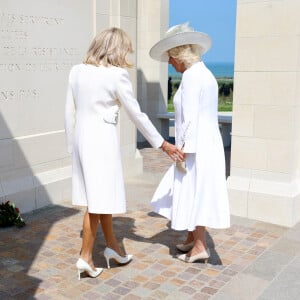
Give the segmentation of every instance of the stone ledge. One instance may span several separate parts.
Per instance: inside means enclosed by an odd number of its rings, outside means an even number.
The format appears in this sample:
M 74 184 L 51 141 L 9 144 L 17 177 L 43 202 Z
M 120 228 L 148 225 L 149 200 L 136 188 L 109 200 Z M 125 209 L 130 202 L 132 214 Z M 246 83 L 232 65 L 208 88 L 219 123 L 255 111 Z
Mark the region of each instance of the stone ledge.
M 293 180 L 289 182 L 280 182 L 256 179 L 239 176 L 230 176 L 227 180 L 227 184 L 229 195 L 231 213 L 238 216 L 245 217 L 283 226 L 291 227 L 300 221 L 300 180 Z
M 60 203 L 63 199 L 71 197 L 71 166 L 66 166 L 68 167 L 59 168 L 48 171 L 20 177 L 9 180 L 2 180 L 0 194 L 1 201 L 5 201 L 9 200 L 15 203 L 22 213 L 29 212 L 50 204 Z
M 229 147 L 231 144 L 231 140 L 232 120 L 232 112 L 218 112 L 218 119 L 220 130 L 222 136 L 224 147 Z M 162 113 L 157 113 L 157 118 L 161 120 L 162 124 L 162 131 L 164 138 L 168 139 L 166 132 L 168 132 L 170 125 L 170 120 L 174 120 L 175 116 L 174 112 L 166 112 Z

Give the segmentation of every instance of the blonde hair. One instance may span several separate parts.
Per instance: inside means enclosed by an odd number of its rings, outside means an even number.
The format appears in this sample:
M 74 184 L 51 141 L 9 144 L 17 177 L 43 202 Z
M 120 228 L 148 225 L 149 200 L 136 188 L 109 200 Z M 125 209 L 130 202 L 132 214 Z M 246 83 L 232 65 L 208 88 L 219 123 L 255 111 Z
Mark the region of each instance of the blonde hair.
M 169 56 L 174 58 L 183 63 L 186 68 L 188 68 L 193 64 L 198 61 L 199 61 L 200 55 L 200 46 L 193 44 L 186 44 L 188 45 L 184 45 L 178 46 L 167 51 L 167 53 Z
M 84 63 L 93 65 L 98 66 L 100 65 L 109 66 L 111 65 L 121 67 L 132 67 L 132 63 L 127 60 L 127 55 L 133 52 L 131 40 L 130 39 L 126 32 L 119 28 L 113 27 L 100 32 L 96 35 L 91 44 L 88 50 Z

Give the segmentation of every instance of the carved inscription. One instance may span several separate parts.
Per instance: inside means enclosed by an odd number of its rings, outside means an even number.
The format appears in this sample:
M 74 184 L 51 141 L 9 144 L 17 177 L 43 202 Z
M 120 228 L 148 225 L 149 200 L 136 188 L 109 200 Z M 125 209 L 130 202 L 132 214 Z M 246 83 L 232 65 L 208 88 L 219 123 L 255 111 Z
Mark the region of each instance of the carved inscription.
M 36 100 L 45 92 L 34 85 L 35 78 L 41 74 L 53 72 L 53 78 L 55 78 L 57 72 L 63 72 L 67 73 L 74 64 L 79 62 L 77 60 L 80 55 L 79 49 L 70 44 L 61 43 L 65 22 L 65 18 L 61 16 L 41 15 L 15 13 L 7 11 L 0 11 L 0 76 L 2 75 L 3 79 L 0 90 L 0 102 L 31 100 Z M 5 88 L 5 83 L 6 79 L 4 74 L 12 74 L 14 79 L 15 84 L 10 84 Z M 30 72 L 29 79 L 30 86 L 26 87 L 23 80 L 27 75 Z M 49 45 L 49 38 L 46 37 L 48 34 L 53 43 Z
M 55 63 L 0 63 L 0 72 L 38 72 L 61 71 L 65 71 L 70 70 L 70 69 L 75 63 L 71 63 L 65 62 L 67 63 L 61 62 L 57 62 Z
M 57 25 L 61 25 L 64 23 L 64 19 L 59 17 L 49 17 L 43 16 L 25 15 L 21 14 L 7 13 L 4 12 L 0 13 L 0 25 L 3 26 L 10 26 L 18 24 L 25 25 L 25 24 L 46 25 L 50 26 Z
M 20 41 L 24 41 L 28 39 L 29 37 L 29 33 L 23 30 L 9 29 L 0 29 L 0 38 L 4 41 L 9 42 Z
M 13 46 L 3 46 L 1 49 L 2 55 L 9 56 L 18 56 L 39 57 L 44 57 L 46 56 L 50 58 L 57 57 L 66 57 L 75 56 L 79 54 L 79 50 L 76 48 L 71 48 L 39 47 L 33 47 Z
M 22 89 L 18 90 L 0 90 L 0 101 L 19 100 L 33 99 L 33 100 L 37 99 L 38 95 L 38 91 L 35 89 Z

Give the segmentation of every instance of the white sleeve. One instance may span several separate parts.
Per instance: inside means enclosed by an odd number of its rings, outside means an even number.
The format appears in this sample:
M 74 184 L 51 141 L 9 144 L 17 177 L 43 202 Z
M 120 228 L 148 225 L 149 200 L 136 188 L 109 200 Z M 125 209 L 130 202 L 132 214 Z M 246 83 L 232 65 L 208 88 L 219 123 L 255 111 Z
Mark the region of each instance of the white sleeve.
M 73 133 L 75 124 L 76 116 L 76 110 L 73 95 L 71 81 L 71 71 L 70 73 L 68 83 L 66 99 L 65 112 L 65 130 L 67 149 L 68 153 L 72 154 L 73 146 Z
M 159 148 L 162 144 L 164 140 L 163 138 L 156 129 L 146 114 L 141 111 L 139 104 L 134 96 L 133 91 L 132 85 L 129 78 L 128 72 L 124 69 L 122 69 L 121 77 L 118 83 L 117 91 L 118 95 L 118 99 L 125 109 L 129 117 L 143 135 L 149 142 L 154 148 Z
M 179 139 L 179 143 L 184 144 L 184 152 L 189 153 L 196 153 L 197 137 L 197 132 L 199 113 L 199 103 L 201 96 L 202 89 L 201 88 L 201 84 L 198 79 L 194 77 L 190 76 L 187 78 L 183 78 L 182 84 L 181 97 L 181 106 L 183 124 L 182 125 L 182 135 Z

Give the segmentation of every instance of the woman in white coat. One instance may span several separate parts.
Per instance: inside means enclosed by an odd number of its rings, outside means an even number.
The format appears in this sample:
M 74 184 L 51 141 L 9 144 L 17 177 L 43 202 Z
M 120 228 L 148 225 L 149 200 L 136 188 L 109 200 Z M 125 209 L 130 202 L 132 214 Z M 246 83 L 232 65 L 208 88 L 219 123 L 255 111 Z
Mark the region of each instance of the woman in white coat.
M 72 176 L 72 201 L 73 205 L 87 206 L 87 210 L 84 216 L 83 225 L 83 234 L 81 255 L 76 264 L 79 278 L 81 273 L 85 271 L 92 277 L 97 277 L 103 269 L 94 267 L 92 256 L 92 251 L 99 221 L 100 221 L 106 242 L 104 253 L 108 266 L 111 258 L 122 264 L 128 263 L 132 259 L 132 255 L 125 255 L 118 244 L 113 231 L 112 220 L 112 214 L 126 213 L 126 204 L 117 126 L 119 107 L 123 106 L 130 118 L 154 148 L 160 147 L 171 157 L 178 156 L 183 160 L 183 151 L 165 141 L 157 131 L 148 118 L 146 114 L 142 113 L 138 103 L 134 96 L 128 73 L 125 68 L 131 66 L 127 59 L 127 54 L 133 51 L 130 39 L 124 31 L 118 28 L 110 28 L 99 33 L 92 41 L 85 60 L 83 64 L 75 65 L 70 71 L 65 113 L 65 126 L 68 152 L 72 154 L 73 171 Z
M 167 61 L 182 75 L 181 83 L 173 99 L 175 110 L 175 133 L 176 145 L 185 152 L 185 167 L 180 163 L 174 164 L 167 172 L 156 191 L 152 200 L 152 204 L 154 211 L 170 219 L 172 228 L 176 230 L 188 230 L 188 235 L 184 243 L 176 245 L 178 250 L 189 253 L 179 255 L 178 258 L 186 262 L 193 262 L 200 259 L 208 260 L 210 253 L 205 240 L 206 227 L 219 228 L 226 228 L 230 226 L 230 218 L 225 176 L 225 161 L 223 145 L 218 124 L 218 86 L 215 78 L 200 59 L 200 56 L 210 48 L 211 41 L 208 35 L 195 31 L 185 23 L 173 27 L 168 30 L 164 39 L 155 44 L 150 51 L 150 56 L 156 60 Z

